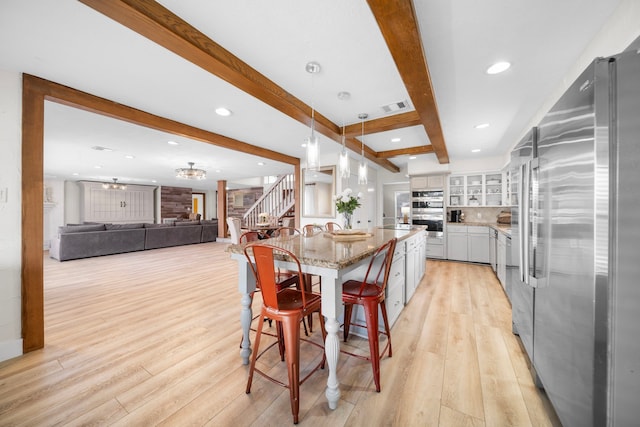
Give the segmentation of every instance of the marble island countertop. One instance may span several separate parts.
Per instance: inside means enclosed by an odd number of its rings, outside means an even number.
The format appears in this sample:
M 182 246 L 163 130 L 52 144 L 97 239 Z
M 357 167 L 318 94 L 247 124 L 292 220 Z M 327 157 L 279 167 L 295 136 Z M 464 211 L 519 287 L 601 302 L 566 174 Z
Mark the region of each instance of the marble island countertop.
M 284 236 L 263 240 L 262 242 L 274 245 L 292 252 L 305 265 L 336 269 L 344 268 L 370 256 L 381 246 L 393 238 L 397 238 L 399 242 L 424 231 L 427 227 L 419 226 L 413 226 L 409 228 L 389 228 L 377 227 L 372 229 L 367 236 L 359 240 L 341 242 L 333 239 L 326 232 L 318 233 L 312 236 L 297 235 L 293 236 Z M 225 250 L 235 255 L 243 254 L 245 244 L 232 244 Z
M 504 234 L 509 237 L 511 237 L 511 228 L 512 228 L 510 224 L 501 224 L 494 222 L 483 222 L 467 221 L 462 222 L 458 223 L 451 222 L 447 222 L 447 225 L 456 225 L 479 226 L 484 226 L 489 227 L 498 231 Z

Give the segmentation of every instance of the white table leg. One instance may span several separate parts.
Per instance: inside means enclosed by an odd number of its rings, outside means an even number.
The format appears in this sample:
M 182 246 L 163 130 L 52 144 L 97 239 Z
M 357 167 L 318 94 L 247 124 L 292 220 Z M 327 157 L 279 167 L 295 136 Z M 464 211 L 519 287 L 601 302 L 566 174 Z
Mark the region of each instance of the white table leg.
M 241 301 L 241 307 L 240 318 L 243 336 L 241 346 L 240 355 L 242 359 L 242 363 L 245 365 L 249 364 L 249 359 L 252 352 L 250 340 L 249 336 L 252 317 L 252 301 L 251 294 L 256 288 L 255 279 L 245 257 L 238 259 L 238 291 L 242 294 Z
M 337 365 L 340 348 L 340 342 L 337 334 L 339 329 L 339 324 L 336 318 L 328 318 L 325 322 L 325 326 L 327 333 L 325 344 L 325 348 L 326 358 L 329 369 L 327 384 L 325 395 L 328 401 L 329 408 L 333 410 L 337 408 L 337 403 L 340 397 L 339 383 L 337 377 Z
M 249 364 L 249 358 L 252 353 L 249 335 L 252 316 L 252 311 L 251 306 L 252 300 L 250 294 L 246 293 L 242 295 L 241 302 L 241 309 L 240 318 L 243 336 L 240 353 L 242 359 L 242 363 L 245 365 Z
M 337 367 L 340 350 L 340 341 L 338 337 L 339 325 L 337 318 L 340 318 L 343 310 L 342 299 L 342 289 L 341 280 L 334 270 L 322 275 L 322 311 L 325 318 L 325 327 L 327 334 L 325 341 L 325 351 L 327 363 L 329 369 L 326 392 L 325 393 L 330 409 L 336 409 L 340 396 L 339 382 L 337 374 Z

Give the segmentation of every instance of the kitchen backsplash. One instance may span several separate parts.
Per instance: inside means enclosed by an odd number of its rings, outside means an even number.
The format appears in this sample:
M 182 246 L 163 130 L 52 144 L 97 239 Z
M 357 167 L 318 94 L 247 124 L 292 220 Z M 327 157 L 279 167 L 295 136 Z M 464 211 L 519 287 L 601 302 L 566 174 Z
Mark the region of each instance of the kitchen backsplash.
M 447 213 L 453 209 L 460 209 L 465 215 L 465 222 L 479 222 L 496 223 L 498 214 L 503 211 L 510 211 L 510 207 L 504 206 L 506 207 L 469 207 L 451 208 L 447 208 Z

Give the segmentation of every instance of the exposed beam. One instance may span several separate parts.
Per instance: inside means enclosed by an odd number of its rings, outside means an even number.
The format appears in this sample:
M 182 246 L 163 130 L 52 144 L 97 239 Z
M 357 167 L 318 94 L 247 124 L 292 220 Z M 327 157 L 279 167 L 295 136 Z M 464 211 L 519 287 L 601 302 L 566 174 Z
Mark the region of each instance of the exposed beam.
M 414 126 L 422 124 L 420 117 L 416 111 L 412 111 L 372 120 L 365 122 L 364 131 L 365 134 L 370 134 Z M 345 135 L 348 137 L 355 137 L 362 134 L 361 123 L 355 123 L 345 127 Z
M 47 100 L 135 124 L 157 130 L 185 137 L 235 151 L 239 151 L 272 160 L 294 165 L 298 165 L 301 159 L 261 147 L 256 146 L 221 135 L 152 114 L 62 85 L 33 76 L 25 75 L 24 79 L 29 82 L 31 88 L 45 95 Z
M 401 76 L 414 106 L 419 116 L 440 163 L 449 163 L 449 158 L 441 126 L 437 105 L 425 56 L 412 0 L 367 0 Z
M 384 151 L 377 152 L 377 155 L 382 158 L 390 158 L 399 156 L 404 155 L 416 155 L 434 153 L 433 145 L 425 145 L 423 146 L 411 147 L 407 148 Z
M 166 8 L 152 0 L 78 0 L 90 7 L 171 51 L 198 66 L 280 111 L 284 114 L 307 125 L 311 124 L 311 107 L 295 97 L 241 60 Z M 341 142 L 340 127 L 316 111 L 315 118 L 317 131 L 337 142 Z M 398 172 L 399 168 L 388 160 L 379 158 L 374 155 L 366 155 L 370 160 L 393 172 Z

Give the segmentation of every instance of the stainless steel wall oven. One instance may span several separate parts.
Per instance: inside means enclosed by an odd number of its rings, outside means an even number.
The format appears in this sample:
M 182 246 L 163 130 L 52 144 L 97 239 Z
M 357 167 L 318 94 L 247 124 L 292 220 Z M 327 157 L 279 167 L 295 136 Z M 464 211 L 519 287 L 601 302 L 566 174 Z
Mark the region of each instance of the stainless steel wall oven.
M 444 206 L 443 190 L 412 190 L 412 224 L 417 225 L 423 225 L 427 226 L 427 232 L 435 237 L 443 232 Z

